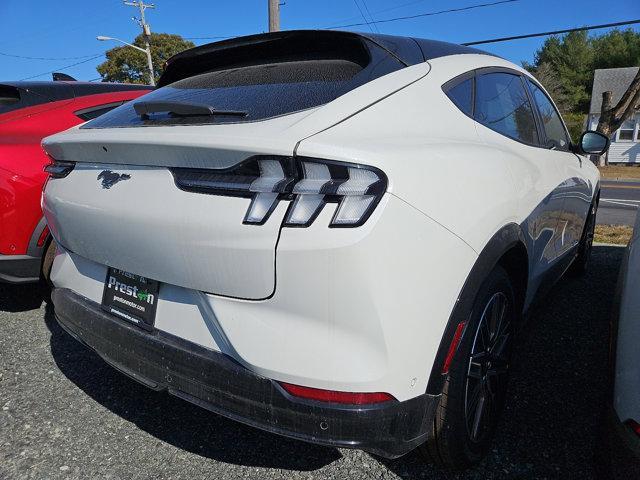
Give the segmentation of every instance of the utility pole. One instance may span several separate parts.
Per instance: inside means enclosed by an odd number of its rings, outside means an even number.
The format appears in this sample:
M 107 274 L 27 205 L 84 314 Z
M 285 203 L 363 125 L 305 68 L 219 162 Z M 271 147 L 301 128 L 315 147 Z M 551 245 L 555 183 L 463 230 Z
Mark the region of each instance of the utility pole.
M 280 13 L 279 8 L 280 4 L 280 0 L 268 0 L 269 24 L 269 32 L 275 32 L 280 30 Z
M 124 1 L 124 4 L 128 6 L 133 6 L 139 8 L 140 14 L 140 18 L 138 22 L 142 29 L 145 40 L 145 47 L 150 77 L 150 84 L 155 87 L 155 78 L 150 48 L 150 34 L 151 34 L 149 25 L 145 22 L 145 10 L 148 8 L 155 8 L 154 4 L 145 4 L 143 0 L 135 0 L 133 1 Z

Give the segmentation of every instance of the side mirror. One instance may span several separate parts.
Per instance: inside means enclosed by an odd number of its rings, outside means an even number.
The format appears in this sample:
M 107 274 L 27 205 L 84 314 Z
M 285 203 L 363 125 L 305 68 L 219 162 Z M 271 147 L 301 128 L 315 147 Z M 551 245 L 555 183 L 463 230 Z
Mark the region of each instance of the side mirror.
M 609 137 L 597 131 L 587 131 L 582 134 L 578 145 L 579 153 L 587 154 L 602 155 L 608 150 L 610 142 Z

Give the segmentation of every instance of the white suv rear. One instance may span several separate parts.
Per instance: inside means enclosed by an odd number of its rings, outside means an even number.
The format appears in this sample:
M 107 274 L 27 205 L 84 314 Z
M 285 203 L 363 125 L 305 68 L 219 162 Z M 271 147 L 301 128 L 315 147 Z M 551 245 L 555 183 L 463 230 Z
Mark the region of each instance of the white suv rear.
M 195 48 L 171 58 L 157 90 L 84 125 L 44 140 L 44 147 L 53 159 L 42 205 L 59 248 L 51 274 L 57 319 L 67 331 L 97 351 L 107 362 L 150 387 L 165 390 L 221 414 L 267 430 L 319 444 L 360 448 L 388 457 L 397 457 L 420 445 L 432 460 L 460 468 L 479 460 L 488 447 L 504 399 L 512 339 L 516 324 L 538 295 L 577 258 L 577 269 L 586 267 L 599 188 L 597 170 L 578 153 L 547 94 L 525 71 L 502 59 L 466 47 L 419 39 L 335 32 L 294 31 L 235 39 Z M 607 141 L 591 132 L 583 138 L 582 147 L 593 152 L 605 150 Z

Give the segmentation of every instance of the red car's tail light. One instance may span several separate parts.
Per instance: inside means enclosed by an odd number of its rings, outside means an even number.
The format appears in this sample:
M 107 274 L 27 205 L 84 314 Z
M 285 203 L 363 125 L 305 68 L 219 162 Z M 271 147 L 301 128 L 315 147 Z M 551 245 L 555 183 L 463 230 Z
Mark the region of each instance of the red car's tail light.
M 53 160 L 52 162 L 44 167 L 44 172 L 48 173 L 50 178 L 63 178 L 67 176 L 73 170 L 75 166 L 75 162 Z
M 232 168 L 223 170 L 213 170 L 178 168 L 171 169 L 177 186 L 182 190 L 203 193 L 246 197 L 252 199 L 244 219 L 245 224 L 261 225 L 266 222 L 280 200 L 293 200 L 285 217 L 285 227 L 306 227 L 312 224 L 327 203 L 338 203 L 329 227 L 356 227 L 365 223 L 386 191 L 387 179 L 381 170 L 368 166 L 309 158 L 271 157 L 261 156 L 250 159 Z
M 45 242 L 48 237 L 50 233 L 50 231 L 48 225 L 45 225 L 44 229 L 43 229 L 38 238 L 37 243 L 37 247 L 43 247 Z
M 626 425 L 630 427 L 633 432 L 637 435 L 640 436 L 640 424 L 637 422 L 633 420 L 629 420 L 625 422 Z
M 367 392 L 346 392 L 326 390 L 300 386 L 281 382 L 279 382 L 286 392 L 293 396 L 318 401 L 344 404 L 359 405 L 380 403 L 397 400 L 392 395 L 382 392 L 375 392 L 371 393 Z

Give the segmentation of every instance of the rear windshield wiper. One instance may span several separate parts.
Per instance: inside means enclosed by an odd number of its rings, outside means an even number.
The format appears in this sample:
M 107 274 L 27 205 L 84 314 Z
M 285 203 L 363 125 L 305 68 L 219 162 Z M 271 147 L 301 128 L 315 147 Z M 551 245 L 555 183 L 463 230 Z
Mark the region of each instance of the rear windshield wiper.
M 243 117 L 247 115 L 247 111 L 225 110 L 221 110 L 207 104 L 173 101 L 139 101 L 133 104 L 136 113 L 143 119 L 149 119 L 149 114 L 156 113 L 162 113 L 167 112 L 174 116 L 181 116 L 185 117 L 196 116 L 210 116 L 219 115 Z

